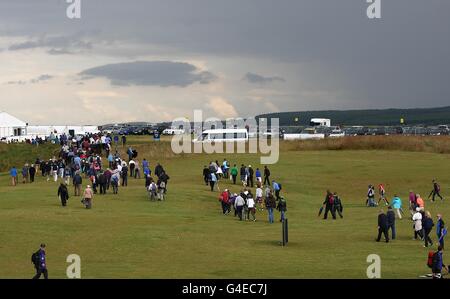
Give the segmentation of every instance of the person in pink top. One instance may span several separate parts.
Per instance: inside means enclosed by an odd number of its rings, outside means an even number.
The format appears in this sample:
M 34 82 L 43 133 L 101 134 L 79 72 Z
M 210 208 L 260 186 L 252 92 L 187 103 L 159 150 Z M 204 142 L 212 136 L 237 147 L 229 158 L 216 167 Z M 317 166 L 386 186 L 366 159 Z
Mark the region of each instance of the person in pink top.
M 91 209 L 92 206 L 93 192 L 90 185 L 87 185 L 87 186 L 83 194 L 83 199 L 82 201 L 86 208 L 87 209 Z

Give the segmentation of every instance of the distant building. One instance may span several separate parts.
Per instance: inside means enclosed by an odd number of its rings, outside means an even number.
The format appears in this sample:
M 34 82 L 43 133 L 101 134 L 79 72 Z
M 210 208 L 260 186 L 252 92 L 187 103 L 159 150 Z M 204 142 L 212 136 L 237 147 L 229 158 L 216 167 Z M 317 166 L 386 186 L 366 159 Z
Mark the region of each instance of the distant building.
M 27 123 L 26 123 L 11 115 L 5 112 L 0 112 L 0 138 L 6 137 L 19 136 L 27 135 Z

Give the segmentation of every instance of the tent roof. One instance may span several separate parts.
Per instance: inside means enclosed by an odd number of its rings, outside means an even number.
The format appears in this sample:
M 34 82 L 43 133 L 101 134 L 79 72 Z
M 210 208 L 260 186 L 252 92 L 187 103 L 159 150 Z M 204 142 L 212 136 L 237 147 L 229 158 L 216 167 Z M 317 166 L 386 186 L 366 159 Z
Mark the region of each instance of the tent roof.
M 26 127 L 27 125 L 26 123 L 7 113 L 2 111 L 0 111 L 0 127 Z

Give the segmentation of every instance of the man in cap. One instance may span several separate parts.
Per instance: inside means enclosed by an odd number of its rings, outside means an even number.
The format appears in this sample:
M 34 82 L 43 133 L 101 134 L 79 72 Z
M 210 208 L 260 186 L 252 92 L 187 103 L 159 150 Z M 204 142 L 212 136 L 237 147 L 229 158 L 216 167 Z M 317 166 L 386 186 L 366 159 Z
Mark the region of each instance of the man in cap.
M 39 279 L 43 273 L 44 279 L 48 279 L 48 272 L 46 262 L 46 254 L 45 249 L 46 245 L 45 244 L 41 244 L 39 250 L 32 255 L 32 263 L 34 264 L 36 271 L 36 275 L 32 278 L 35 279 Z

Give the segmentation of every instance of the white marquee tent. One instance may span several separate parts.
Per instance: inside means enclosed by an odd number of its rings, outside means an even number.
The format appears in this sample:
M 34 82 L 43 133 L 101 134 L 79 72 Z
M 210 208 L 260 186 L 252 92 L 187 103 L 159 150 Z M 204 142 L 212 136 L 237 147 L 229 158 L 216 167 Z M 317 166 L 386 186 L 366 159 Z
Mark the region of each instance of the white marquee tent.
M 0 138 L 6 137 L 17 136 L 22 136 L 27 134 L 27 123 L 26 123 L 7 113 L 2 111 L 0 111 Z

